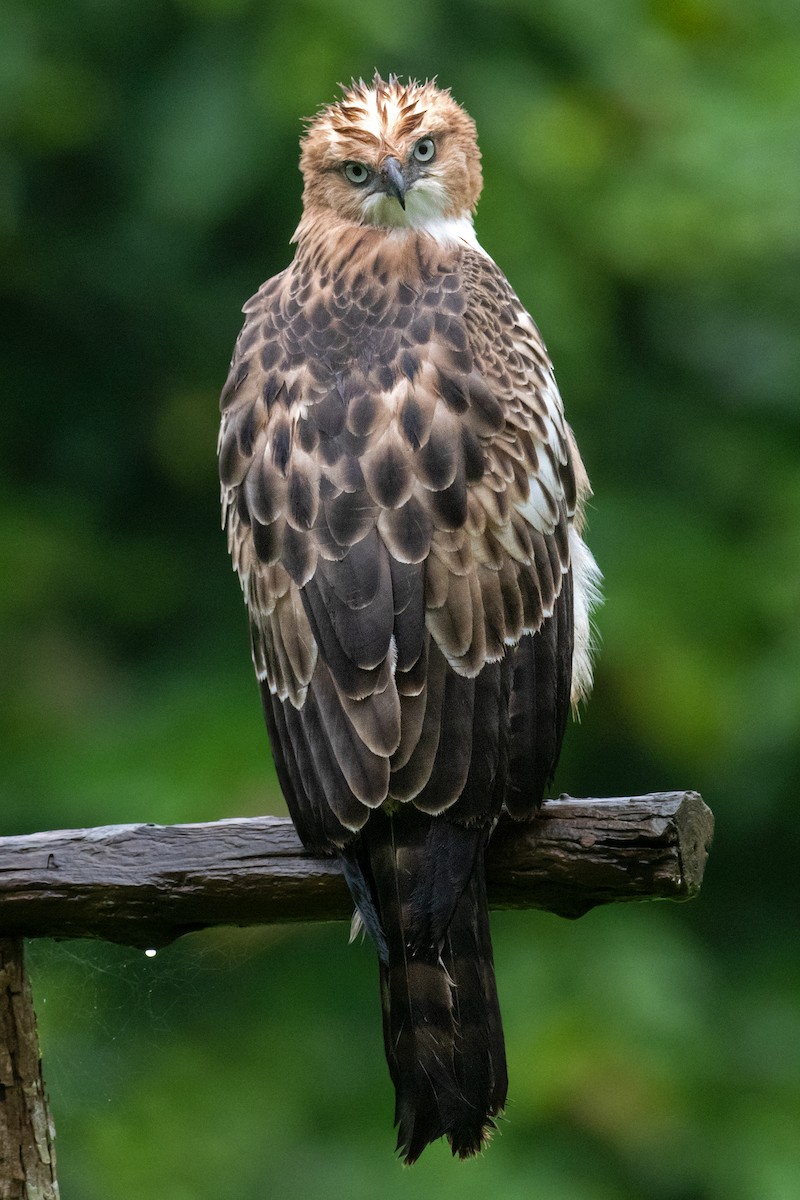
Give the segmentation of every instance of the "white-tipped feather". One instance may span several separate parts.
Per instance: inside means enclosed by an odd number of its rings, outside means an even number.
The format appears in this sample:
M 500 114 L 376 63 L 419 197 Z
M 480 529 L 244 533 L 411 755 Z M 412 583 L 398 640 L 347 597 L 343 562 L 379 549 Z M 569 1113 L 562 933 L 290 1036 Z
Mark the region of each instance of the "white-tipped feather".
M 573 708 L 590 695 L 593 681 L 593 660 L 596 648 L 591 619 L 593 610 L 602 603 L 601 583 L 602 574 L 591 552 L 575 529 L 570 529 L 570 553 L 573 572 L 574 637 L 571 698 Z

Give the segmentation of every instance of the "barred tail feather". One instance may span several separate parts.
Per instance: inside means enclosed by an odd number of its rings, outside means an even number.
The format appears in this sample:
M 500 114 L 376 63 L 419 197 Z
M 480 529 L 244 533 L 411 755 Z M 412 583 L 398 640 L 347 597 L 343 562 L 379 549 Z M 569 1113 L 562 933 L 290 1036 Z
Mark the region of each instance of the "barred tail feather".
M 495 982 L 484 876 L 485 830 L 468 830 L 409 809 L 396 818 L 386 818 L 391 835 L 368 838 L 364 866 L 369 875 L 389 954 L 380 966 L 384 1037 L 387 1061 L 396 1093 L 395 1123 L 398 1127 L 398 1149 L 407 1164 L 414 1162 L 429 1143 L 446 1135 L 454 1155 L 464 1158 L 481 1151 L 504 1104 L 507 1086 L 504 1042 Z M 419 879 L 428 881 L 424 898 L 419 895 Z M 431 895 L 430 878 L 438 881 Z
M 476 871 L 462 896 L 453 918 L 446 941 L 444 960 L 447 971 L 454 982 L 453 994 L 457 1077 L 470 1106 L 461 1110 L 460 1119 L 449 1136 L 453 1153 L 463 1158 L 480 1151 L 494 1126 L 493 1118 L 504 1108 L 508 1085 L 503 1031 L 495 978 L 482 855 Z

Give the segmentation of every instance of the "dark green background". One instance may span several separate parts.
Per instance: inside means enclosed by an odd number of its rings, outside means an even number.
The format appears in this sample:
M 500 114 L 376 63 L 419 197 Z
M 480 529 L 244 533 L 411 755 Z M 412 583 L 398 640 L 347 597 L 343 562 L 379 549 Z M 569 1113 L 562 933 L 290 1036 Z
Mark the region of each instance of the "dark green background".
M 569 736 L 556 787 L 580 796 L 696 787 L 716 812 L 718 833 L 702 898 L 688 906 L 646 905 L 597 912 L 574 924 L 533 912 L 495 918 L 497 968 L 512 1072 L 508 1119 L 483 1160 L 459 1166 L 438 1145 L 410 1172 L 392 1160 L 391 1091 L 382 1056 L 375 967 L 368 946 L 347 948 L 345 926 L 218 932 L 189 939 L 157 956 L 90 944 L 33 945 L 30 955 L 55 1114 L 64 1200 L 228 1200 L 237 1197 L 545 1197 L 549 1200 L 793 1200 L 800 1192 L 800 1036 L 797 887 L 800 702 L 800 272 L 800 9 L 779 0 L 540 0 L 333 0 L 280 5 L 246 0 L 6 0 L 0 33 L 0 269 L 2 284 L 0 547 L 2 831 L 146 820 L 166 822 L 281 810 L 249 661 L 245 616 L 219 528 L 215 450 L 218 396 L 245 298 L 290 258 L 288 240 L 300 214 L 299 119 L 333 97 L 337 80 L 379 70 L 440 78 L 478 121 L 487 181 L 477 231 L 542 326 L 596 491 L 588 536 L 607 578 L 596 696 Z

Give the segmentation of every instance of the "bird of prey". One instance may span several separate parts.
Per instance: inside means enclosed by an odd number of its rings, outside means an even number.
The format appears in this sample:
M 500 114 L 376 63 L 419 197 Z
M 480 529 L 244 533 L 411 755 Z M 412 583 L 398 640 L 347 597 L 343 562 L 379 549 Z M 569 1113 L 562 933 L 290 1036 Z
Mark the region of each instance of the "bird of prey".
M 472 219 L 483 181 L 475 124 L 446 90 L 378 77 L 353 83 L 311 120 L 302 141 L 303 207 L 293 262 L 249 299 L 223 395 L 219 453 L 224 527 L 248 608 L 253 656 L 279 780 L 299 836 L 310 851 L 339 858 L 360 920 L 377 947 L 386 1057 L 395 1089 L 398 1149 L 408 1163 L 442 1135 L 462 1159 L 480 1151 L 505 1103 L 508 1076 L 492 956 L 484 872 L 485 849 L 501 810 L 522 821 L 534 815 L 558 759 L 568 712 L 591 688 L 590 608 L 597 597 L 599 572 L 580 535 L 589 485 L 540 334 L 502 273 L 477 241 Z

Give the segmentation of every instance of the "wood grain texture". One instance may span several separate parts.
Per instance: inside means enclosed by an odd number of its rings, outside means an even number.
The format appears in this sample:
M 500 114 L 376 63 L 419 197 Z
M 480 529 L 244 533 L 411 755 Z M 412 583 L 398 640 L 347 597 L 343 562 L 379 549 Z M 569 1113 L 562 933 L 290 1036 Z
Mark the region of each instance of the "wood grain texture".
M 0 839 L 0 937 L 91 937 L 144 948 L 165 945 L 182 935 L 208 926 L 348 919 L 353 906 L 337 862 L 308 855 L 288 819 L 259 817 L 170 826 L 143 824 L 48 832 Z M 501 819 L 488 849 L 487 874 L 490 906 L 497 908 L 540 908 L 573 918 L 600 904 L 630 900 L 692 898 L 699 890 L 713 830 L 713 816 L 696 792 L 671 792 L 631 798 L 549 800 L 530 824 Z
M 58 1200 L 59 1191 L 55 1173 L 54 1130 L 48 1108 L 41 1068 L 36 1023 L 29 981 L 24 969 L 22 940 L 0 937 L 0 1200 Z

